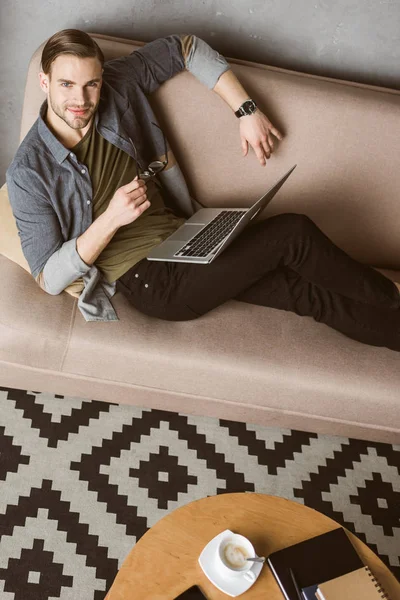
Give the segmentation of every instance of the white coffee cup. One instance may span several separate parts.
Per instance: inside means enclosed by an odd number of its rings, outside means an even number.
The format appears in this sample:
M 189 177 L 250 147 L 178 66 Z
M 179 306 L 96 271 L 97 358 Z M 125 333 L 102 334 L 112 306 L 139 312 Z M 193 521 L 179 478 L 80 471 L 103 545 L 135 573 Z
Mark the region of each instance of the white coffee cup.
M 239 534 L 231 534 L 220 542 L 217 548 L 216 555 L 216 566 L 219 572 L 225 576 L 232 577 L 244 577 L 249 581 L 254 582 L 256 578 L 255 573 L 251 570 L 254 562 L 245 560 L 248 558 L 253 558 L 256 556 L 254 548 L 250 541 L 245 537 Z

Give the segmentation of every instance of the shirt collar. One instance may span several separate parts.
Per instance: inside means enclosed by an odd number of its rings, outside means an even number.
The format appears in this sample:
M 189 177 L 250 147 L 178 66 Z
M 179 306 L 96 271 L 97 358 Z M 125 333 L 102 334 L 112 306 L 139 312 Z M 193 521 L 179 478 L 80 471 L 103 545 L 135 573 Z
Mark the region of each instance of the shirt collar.
M 51 152 L 56 160 L 60 165 L 67 157 L 71 151 L 62 144 L 51 131 L 47 125 L 45 121 L 45 117 L 48 106 L 46 99 L 41 106 L 38 121 L 38 129 L 40 136 Z M 95 118 L 95 124 L 97 127 L 98 118 L 98 114 L 96 111 Z

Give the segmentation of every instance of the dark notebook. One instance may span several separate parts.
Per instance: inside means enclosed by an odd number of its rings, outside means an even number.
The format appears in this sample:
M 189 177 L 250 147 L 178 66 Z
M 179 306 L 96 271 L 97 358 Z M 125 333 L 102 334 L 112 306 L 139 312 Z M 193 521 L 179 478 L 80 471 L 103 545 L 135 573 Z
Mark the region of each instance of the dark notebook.
M 300 589 L 335 578 L 364 566 L 351 542 L 342 527 L 275 552 L 268 557 L 267 561 L 284 595 L 287 600 L 299 600 L 289 571 L 291 567 Z

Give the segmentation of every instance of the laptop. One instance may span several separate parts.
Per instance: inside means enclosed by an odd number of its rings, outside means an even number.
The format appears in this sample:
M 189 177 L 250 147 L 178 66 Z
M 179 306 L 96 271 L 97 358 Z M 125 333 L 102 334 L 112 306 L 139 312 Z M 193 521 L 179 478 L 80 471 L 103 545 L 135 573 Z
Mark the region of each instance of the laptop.
M 232 208 L 205 208 L 198 211 L 171 235 L 159 245 L 153 248 L 146 258 L 150 260 L 204 264 L 211 263 L 241 232 L 256 215 L 266 207 L 291 174 L 297 165 L 295 165 L 258 200 L 249 208 L 236 209 Z

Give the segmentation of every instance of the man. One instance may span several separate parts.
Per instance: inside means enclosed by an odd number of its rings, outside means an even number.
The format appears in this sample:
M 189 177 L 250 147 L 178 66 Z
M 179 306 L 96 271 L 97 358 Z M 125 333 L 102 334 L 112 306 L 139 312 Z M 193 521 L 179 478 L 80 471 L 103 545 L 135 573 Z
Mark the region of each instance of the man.
M 72 285 L 79 296 L 78 305 L 86 320 L 117 320 L 110 299 L 118 288 L 138 310 L 155 317 L 172 320 L 186 320 L 198 317 L 231 298 L 309 315 L 360 341 L 400 349 L 400 297 L 394 283 L 371 268 L 355 261 L 332 243 L 307 216 L 299 214 L 282 214 L 250 226 L 210 265 L 199 265 L 148 261 L 146 257 L 150 250 L 181 225 L 193 211 L 193 205 L 184 180 L 146 98 L 165 81 L 185 68 L 221 97 L 237 115 L 243 154 L 247 154 L 250 144 L 262 166 L 274 150 L 274 137 L 281 140 L 282 136 L 251 99 L 220 55 L 195 36 L 173 35 L 150 43 L 130 55 L 105 63 L 101 50 L 86 33 L 76 30 L 63 30 L 49 39 L 43 50 L 40 84 L 47 97 L 38 119 L 22 143 L 7 173 L 8 190 L 24 253 L 34 277 L 45 292 L 56 295 Z M 151 166 L 156 158 L 159 172 L 155 178 Z M 151 177 L 145 181 L 138 176 L 143 172 Z M 383 329 L 381 312 L 388 323 Z

